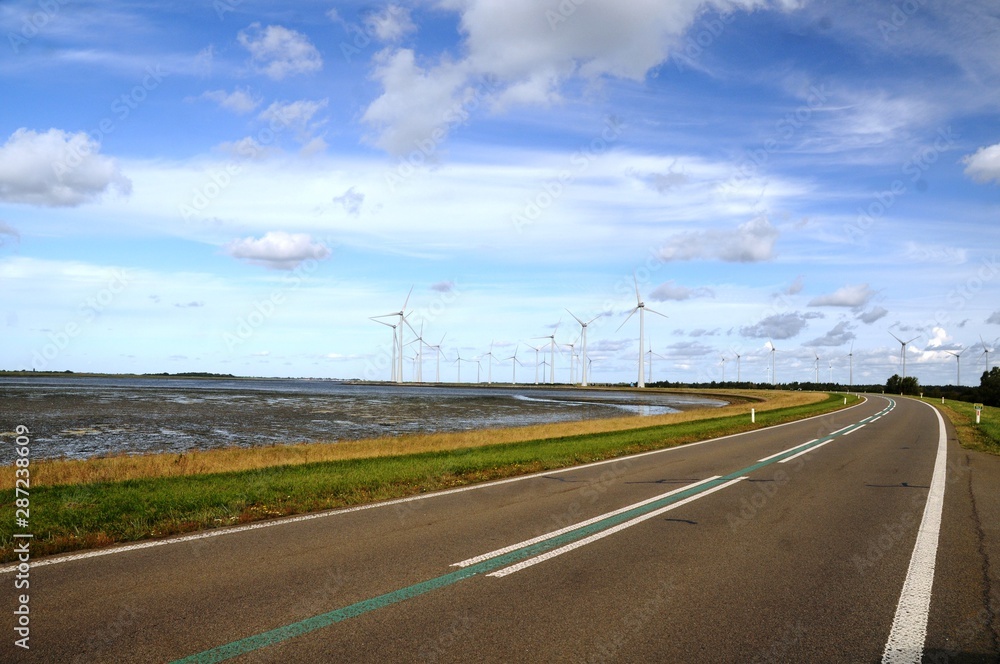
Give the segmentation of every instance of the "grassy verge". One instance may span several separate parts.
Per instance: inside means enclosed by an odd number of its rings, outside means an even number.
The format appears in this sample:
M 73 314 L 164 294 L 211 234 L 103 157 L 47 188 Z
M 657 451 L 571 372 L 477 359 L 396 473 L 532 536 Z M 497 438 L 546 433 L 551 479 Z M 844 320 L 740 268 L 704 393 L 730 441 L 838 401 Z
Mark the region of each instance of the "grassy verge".
M 171 535 L 273 517 L 348 506 L 595 461 L 759 428 L 843 408 L 844 395 L 830 395 L 816 402 L 757 413 L 757 424 L 751 424 L 746 413 L 670 424 L 415 453 L 274 466 L 219 473 L 35 486 L 31 490 L 32 553 L 36 556 Z M 0 562 L 13 560 L 14 491 L 9 490 L 0 506 Z
M 1000 456 L 1000 408 L 992 407 L 983 407 L 980 425 L 975 423 L 976 415 L 973 404 L 960 401 L 949 400 L 942 404 L 934 404 L 950 419 L 958 434 L 962 446 Z

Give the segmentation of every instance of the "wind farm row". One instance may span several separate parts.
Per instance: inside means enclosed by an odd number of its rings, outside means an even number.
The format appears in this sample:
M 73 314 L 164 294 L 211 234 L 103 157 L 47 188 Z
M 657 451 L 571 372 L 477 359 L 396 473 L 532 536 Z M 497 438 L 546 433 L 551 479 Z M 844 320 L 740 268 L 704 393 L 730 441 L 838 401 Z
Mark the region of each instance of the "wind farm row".
M 408 319 L 414 311 L 407 310 L 413 290 L 412 286 L 399 310 L 369 317 L 371 321 L 391 329 L 391 357 L 389 382 L 404 383 L 404 365 L 411 362 L 410 381 L 419 383 L 432 382 L 424 378 L 424 350 L 433 351 L 434 383 L 442 383 L 441 360 L 455 367 L 456 383 L 462 383 L 463 364 L 467 371 L 475 370 L 475 383 L 507 383 L 506 377 L 494 377 L 494 368 L 504 372 L 509 362 L 511 384 L 518 384 L 518 367 L 534 371 L 533 384 L 556 384 L 557 363 L 561 371 L 568 372 L 566 383 L 586 387 L 594 382 L 594 358 L 588 354 L 588 328 L 597 320 L 609 314 L 600 314 L 586 320 L 568 309 L 564 310 L 576 323 L 575 335 L 567 342 L 556 341 L 561 319 L 549 334 L 527 337 L 515 343 L 510 355 L 498 356 L 499 348 L 509 348 L 510 343 L 498 344 L 492 339 L 487 351 L 463 358 L 461 349 L 455 348 L 454 358 L 444 352 L 445 334 L 434 344 L 426 339 L 423 321 L 415 328 Z M 735 383 L 743 383 L 743 361 L 747 356 L 764 361 L 755 365 L 757 378 L 750 383 L 778 385 L 776 359 L 779 349 L 770 337 L 762 347 L 764 354 L 743 352 L 730 347 L 729 354 L 718 353 L 719 362 L 706 372 L 716 383 L 717 371 L 721 370 L 721 383 L 727 383 L 726 364 L 736 361 Z M 635 285 L 636 302 L 615 331 L 620 331 L 638 312 L 638 348 L 635 386 L 642 388 L 653 381 L 653 359 L 669 360 L 668 356 L 655 352 L 646 335 L 645 312 L 665 318 L 669 316 L 645 306 L 636 280 Z M 939 351 L 956 358 L 956 385 L 961 385 L 961 356 L 970 349 L 981 348 L 979 356 L 988 372 L 992 350 L 980 334 L 980 344 L 966 347 L 954 346 Z M 829 372 L 828 383 L 834 384 L 834 361 L 847 371 L 847 380 L 838 383 L 854 387 L 854 341 L 847 352 L 826 357 Z M 907 376 L 907 349 L 919 336 L 905 340 L 888 331 L 900 345 L 898 365 L 904 380 Z M 822 358 L 817 350 L 811 349 L 808 361 L 812 366 L 814 383 L 819 384 Z M 523 351 L 535 351 L 534 363 L 522 361 Z M 522 384 L 533 382 L 531 378 L 521 380 Z M 473 382 L 468 372 L 466 382 Z

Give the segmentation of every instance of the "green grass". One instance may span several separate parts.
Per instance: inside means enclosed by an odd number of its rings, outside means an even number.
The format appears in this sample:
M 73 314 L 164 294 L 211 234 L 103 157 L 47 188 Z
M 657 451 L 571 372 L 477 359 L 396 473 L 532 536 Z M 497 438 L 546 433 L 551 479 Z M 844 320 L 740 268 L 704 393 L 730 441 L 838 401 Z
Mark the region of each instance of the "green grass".
M 44 486 L 30 490 L 32 556 L 42 555 L 165 536 L 273 517 L 355 505 L 637 453 L 773 425 L 843 408 L 844 395 L 829 395 L 827 399 L 813 404 L 759 413 L 754 425 L 745 414 L 611 432 L 400 456 L 269 467 L 256 470 L 181 477 L 169 477 L 75 485 Z M 12 533 L 26 530 L 14 527 L 13 487 L 0 505 L 0 562 L 14 559 Z
M 976 424 L 974 404 L 961 401 L 948 400 L 943 405 L 937 404 L 948 417 L 957 430 L 961 444 L 965 447 L 993 454 L 1000 455 L 1000 408 L 987 406 L 983 408 L 980 424 Z

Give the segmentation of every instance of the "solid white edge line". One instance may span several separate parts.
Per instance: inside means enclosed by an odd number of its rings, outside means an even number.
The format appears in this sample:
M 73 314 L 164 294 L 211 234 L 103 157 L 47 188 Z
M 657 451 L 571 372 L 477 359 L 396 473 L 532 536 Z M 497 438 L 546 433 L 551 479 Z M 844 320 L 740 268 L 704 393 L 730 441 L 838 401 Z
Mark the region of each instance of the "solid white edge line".
M 928 404 L 923 404 L 934 409 L 939 425 L 939 441 L 931 483 L 923 515 L 890 633 L 882 658 L 883 664 L 919 664 L 922 659 L 927 629 L 946 483 L 947 453 L 947 433 L 944 421 L 939 411 Z
M 666 512 L 725 488 L 726 488 L 747 478 L 740 477 L 676 502 L 576 541 L 520 562 L 486 575 L 491 577 L 500 578 L 581 547 L 626 529 L 639 523 L 658 516 Z
M 358 511 L 372 509 L 490 487 L 614 463 L 706 444 L 741 436 L 784 427 L 828 416 L 829 412 L 768 427 L 641 453 L 526 475 L 412 496 L 351 507 L 271 520 L 240 526 L 216 529 L 160 540 L 152 540 L 134 544 L 87 551 L 82 553 L 33 560 L 29 563 L 32 568 L 128 552 L 143 549 L 210 538 L 315 519 L 330 517 Z M 18 571 L 18 565 L 0 567 L 0 574 Z M 836 412 L 844 412 L 865 404 L 869 397 L 861 397 L 861 402 Z
M 684 486 L 639 502 L 542 535 L 505 547 L 452 564 L 453 567 L 465 567 L 541 542 L 574 530 L 591 525 L 600 521 L 646 505 L 706 483 L 719 479 L 722 476 L 715 476 Z

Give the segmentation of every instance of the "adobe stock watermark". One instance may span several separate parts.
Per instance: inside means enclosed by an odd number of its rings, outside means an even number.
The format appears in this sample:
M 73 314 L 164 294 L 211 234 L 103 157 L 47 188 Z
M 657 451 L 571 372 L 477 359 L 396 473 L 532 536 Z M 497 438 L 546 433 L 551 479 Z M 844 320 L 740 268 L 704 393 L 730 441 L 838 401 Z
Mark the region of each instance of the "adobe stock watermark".
M 901 30 L 909 21 L 926 4 L 927 0 L 905 0 L 900 3 L 896 3 L 892 5 L 892 11 L 888 19 L 881 19 L 877 22 L 877 26 L 885 41 L 890 41 L 890 37 Z
M 911 185 L 922 191 L 923 176 L 939 159 L 943 153 L 953 147 L 959 138 L 950 126 L 943 129 L 939 129 L 932 144 L 918 150 L 901 165 L 901 174 L 907 178 L 898 178 L 892 181 L 888 188 L 874 193 L 869 203 L 857 208 L 857 216 L 854 223 L 844 226 L 844 232 L 852 242 L 860 242 L 868 233 L 878 220 L 884 217 L 900 198 L 907 194 Z
M 414 141 L 414 149 L 404 157 L 400 158 L 395 168 L 385 171 L 383 178 L 391 193 L 395 193 L 398 186 L 410 178 L 422 167 L 433 160 L 441 145 L 453 130 L 468 123 L 472 115 L 499 87 L 499 80 L 492 74 L 481 75 L 474 87 L 467 89 L 461 101 L 455 102 L 442 114 L 441 122 L 430 131 L 424 138 Z
M 38 9 L 30 13 L 23 18 L 20 30 L 16 32 L 8 32 L 7 36 L 11 49 L 15 54 L 19 54 L 22 47 L 27 46 L 29 42 L 41 33 L 58 15 L 64 6 L 69 3 L 69 0 L 39 0 L 35 3 Z
M 78 307 L 76 316 L 67 322 L 62 327 L 47 334 L 48 341 L 32 352 L 32 370 L 43 371 L 64 351 L 68 348 L 74 339 L 84 332 L 87 326 L 110 307 L 120 294 L 126 290 L 131 279 L 126 268 L 121 268 L 114 271 L 103 288 L 94 295 L 85 299 Z
M 54 174 L 60 179 L 81 165 L 87 157 L 91 155 L 92 151 L 99 147 L 105 137 L 114 133 L 121 123 L 128 119 L 133 112 L 137 110 L 160 85 L 168 75 L 160 65 L 146 67 L 145 74 L 138 83 L 129 90 L 115 98 L 110 105 L 111 114 L 98 121 L 96 128 L 86 133 L 90 141 L 70 142 L 61 159 L 52 165 Z
M 273 290 L 267 296 L 253 302 L 249 311 L 244 315 L 239 317 L 231 330 L 223 332 L 222 338 L 230 352 L 234 351 L 244 343 L 254 336 L 256 332 L 278 313 L 287 302 L 288 293 L 301 287 L 307 278 L 318 270 L 320 264 L 320 260 L 309 258 L 304 260 L 287 274 L 283 275 L 280 287 Z
M 770 161 L 771 156 L 812 120 L 816 112 L 825 106 L 830 94 L 824 84 L 810 86 L 805 102 L 792 111 L 787 113 L 775 122 L 773 133 L 755 148 L 745 150 L 745 158 L 738 163 L 733 174 L 720 188 L 720 193 L 726 197 L 758 175 L 763 167 Z
M 617 118 L 611 117 L 606 120 L 601 133 L 585 145 L 580 147 L 570 158 L 571 168 L 562 169 L 555 177 L 545 180 L 534 195 L 530 196 L 519 212 L 513 214 L 511 220 L 516 232 L 520 234 L 525 228 L 536 224 L 544 212 L 556 202 L 578 178 L 582 176 L 596 159 L 605 154 L 620 137 L 624 126 Z
M 178 213 L 187 222 L 197 220 L 243 171 L 243 162 L 254 160 L 263 154 L 268 147 L 277 141 L 280 135 L 290 127 L 292 123 L 283 113 L 283 109 L 278 109 L 269 115 L 268 125 L 260 129 L 255 136 L 245 138 L 237 144 L 235 151 L 240 160 L 232 159 L 220 168 L 211 170 L 208 174 L 207 181 L 192 189 L 191 198 L 178 204 Z
M 726 27 L 735 21 L 735 13 L 728 13 L 716 17 L 712 17 L 702 22 L 697 31 L 689 31 L 689 36 L 680 50 L 671 53 L 671 58 L 679 72 L 683 72 L 685 67 L 695 69 L 698 62 L 705 52 L 724 34 Z

